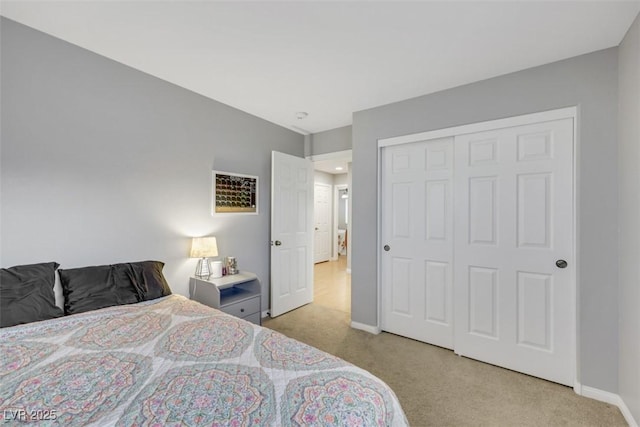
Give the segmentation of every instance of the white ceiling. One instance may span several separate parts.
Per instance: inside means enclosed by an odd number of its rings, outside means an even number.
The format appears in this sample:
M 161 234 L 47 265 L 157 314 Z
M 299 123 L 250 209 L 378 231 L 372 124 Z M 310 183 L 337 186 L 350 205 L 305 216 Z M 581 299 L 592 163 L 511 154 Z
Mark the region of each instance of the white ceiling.
M 324 172 L 331 174 L 344 174 L 348 173 L 348 163 L 352 161 L 350 156 L 346 156 L 344 157 L 335 158 L 324 160 L 315 160 L 313 163 L 315 171 L 316 170 Z
M 2 0 L 0 13 L 4 16 L 178 85 L 301 133 L 313 133 L 351 124 L 353 112 L 378 106 L 594 51 L 618 45 L 640 9 L 640 1 L 501 1 L 381 2 L 359 1 L 237 2 L 119 1 L 18 1 Z M 308 112 L 309 116 L 302 120 L 295 118 L 298 111 Z

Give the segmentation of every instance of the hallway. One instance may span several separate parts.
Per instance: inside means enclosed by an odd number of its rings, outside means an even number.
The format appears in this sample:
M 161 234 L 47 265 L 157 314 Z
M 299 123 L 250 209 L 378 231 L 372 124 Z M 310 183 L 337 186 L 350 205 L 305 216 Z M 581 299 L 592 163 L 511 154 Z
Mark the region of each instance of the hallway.
M 313 304 L 342 311 L 346 313 L 350 313 L 351 303 L 351 275 L 346 273 L 346 256 L 339 256 L 337 261 L 331 261 L 320 263 L 314 265 L 314 299 Z

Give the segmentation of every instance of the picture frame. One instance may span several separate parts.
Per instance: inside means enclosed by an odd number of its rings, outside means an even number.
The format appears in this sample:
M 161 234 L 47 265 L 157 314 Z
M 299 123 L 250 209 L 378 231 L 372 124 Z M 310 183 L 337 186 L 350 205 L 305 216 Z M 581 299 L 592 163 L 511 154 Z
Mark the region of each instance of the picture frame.
M 256 176 L 213 170 L 212 177 L 212 215 L 225 214 L 242 214 L 257 215 L 259 212 L 258 205 L 259 197 L 259 177 Z

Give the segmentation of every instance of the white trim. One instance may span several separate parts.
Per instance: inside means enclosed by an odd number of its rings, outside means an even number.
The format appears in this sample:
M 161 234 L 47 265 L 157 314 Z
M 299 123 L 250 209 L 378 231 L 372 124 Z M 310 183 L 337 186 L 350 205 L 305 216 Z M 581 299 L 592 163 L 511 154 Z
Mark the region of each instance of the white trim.
M 377 281 L 376 285 L 377 299 L 377 321 L 380 329 L 382 330 L 385 326 L 382 304 L 382 285 L 383 281 L 382 272 L 382 237 L 383 233 L 382 226 L 382 191 L 383 179 L 382 174 L 383 148 L 378 140 L 377 161 L 377 192 L 376 196 L 377 204 L 377 215 L 376 224 L 377 228 L 376 245 L 377 248 L 376 253 L 376 273 Z
M 337 159 L 348 159 L 348 163 L 352 161 L 352 149 L 322 154 L 311 155 L 305 157 L 313 162 Z
M 351 268 L 347 268 L 346 271 L 347 274 L 351 274 Z
M 578 242 L 579 238 L 578 227 L 579 216 L 578 207 L 578 190 L 579 180 L 578 162 L 579 150 L 578 117 L 579 111 L 576 106 L 488 121 L 401 136 L 379 139 L 377 154 L 378 158 L 377 173 L 377 251 L 377 313 L 379 329 L 383 330 L 384 322 L 382 306 L 382 279 L 381 274 L 382 246 L 382 208 L 381 204 L 382 184 L 382 150 L 386 147 L 448 137 L 453 137 L 465 134 L 545 122 L 569 118 L 573 120 L 574 131 L 573 138 L 573 192 L 572 196 L 573 208 L 573 244 L 572 249 L 574 262 L 572 266 L 572 282 L 573 306 L 569 309 L 573 310 L 574 325 L 574 334 L 572 338 L 572 352 L 574 367 L 574 389 L 579 388 L 580 372 L 579 373 L 580 362 L 578 350 L 580 324 L 579 320 L 578 291 L 578 267 L 579 263 L 578 250 Z
M 622 398 L 617 394 L 587 386 L 580 386 L 580 391 L 577 393 L 585 397 L 590 398 L 607 403 L 617 406 L 620 410 L 626 421 L 630 427 L 638 427 L 638 423 L 634 418 L 631 412 Z
M 638 420 L 636 420 L 628 407 L 623 399 L 619 396 L 619 401 L 618 405 L 617 405 L 625 419 L 629 425 L 631 427 L 639 427 Z
M 580 294 L 578 285 L 579 281 L 580 262 L 579 249 L 580 234 L 578 233 L 580 219 L 578 210 L 580 189 L 579 171 L 580 139 L 578 122 L 580 111 L 579 107 L 573 107 L 573 124 L 574 138 L 573 147 L 574 151 L 573 156 L 573 234 L 573 256 L 574 262 L 572 290 L 575 298 L 575 304 L 573 308 L 575 331 L 575 335 L 573 338 L 573 345 L 574 367 L 575 375 L 574 386 L 581 386 L 580 363 L 580 307 L 578 303 L 580 300 Z
M 581 395 L 582 393 L 581 394 L 582 386 L 581 384 L 577 379 L 574 383 L 573 389 L 576 394 Z
M 378 140 L 378 148 L 421 141 L 425 140 L 441 138 L 498 129 L 561 119 L 566 118 L 576 118 L 576 107 L 569 107 L 560 109 L 494 120 L 458 126 L 442 129 L 382 139 Z
M 621 401 L 619 395 L 592 387 L 581 385 L 579 395 L 590 398 L 607 403 L 611 404 L 616 405 Z
M 352 321 L 351 324 L 351 328 L 361 330 L 377 335 L 381 333 L 381 329 L 377 326 L 373 326 L 357 322 Z

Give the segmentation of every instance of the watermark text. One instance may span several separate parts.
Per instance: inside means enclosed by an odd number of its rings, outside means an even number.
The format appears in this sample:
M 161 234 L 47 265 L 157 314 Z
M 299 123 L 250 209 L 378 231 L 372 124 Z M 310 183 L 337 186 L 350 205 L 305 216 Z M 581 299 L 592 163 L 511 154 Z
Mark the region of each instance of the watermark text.
M 14 409 L 3 409 L 3 419 L 6 421 L 52 421 L 57 419 L 58 415 L 56 409 L 46 409 L 30 410 L 22 408 L 18 408 Z

